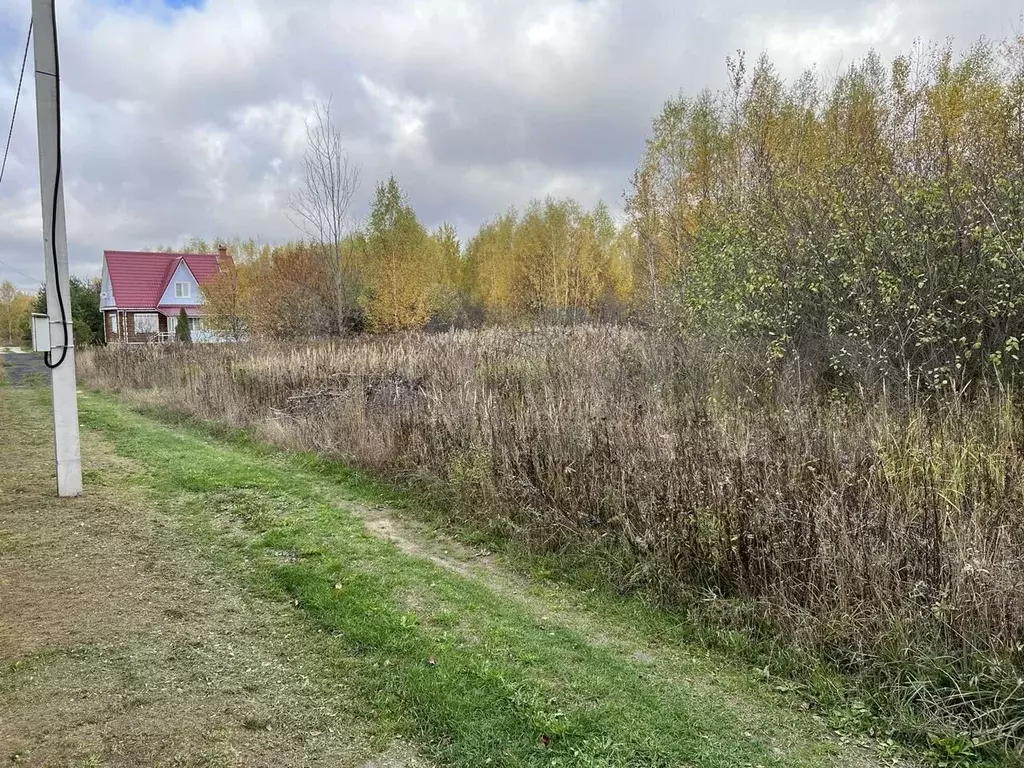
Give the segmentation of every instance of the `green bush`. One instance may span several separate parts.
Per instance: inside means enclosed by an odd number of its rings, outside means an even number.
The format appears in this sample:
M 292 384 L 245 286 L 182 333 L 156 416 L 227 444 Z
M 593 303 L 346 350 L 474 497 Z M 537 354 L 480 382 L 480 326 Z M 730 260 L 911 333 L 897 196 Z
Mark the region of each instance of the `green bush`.
M 765 357 L 781 368 L 794 367 L 829 386 L 892 384 L 945 390 L 969 388 L 980 377 L 1006 379 L 1020 369 L 1019 345 L 1024 333 L 1024 233 L 1019 214 L 1024 200 L 1024 37 L 999 45 L 982 42 L 957 60 L 949 46 L 921 50 L 885 64 L 873 53 L 826 85 L 812 73 L 786 84 L 763 56 L 749 74 L 742 59 L 731 62 L 732 90 L 671 100 L 657 119 L 628 204 L 651 264 L 677 286 L 669 308 L 688 334 L 723 336 L 723 346 L 740 339 L 757 340 Z

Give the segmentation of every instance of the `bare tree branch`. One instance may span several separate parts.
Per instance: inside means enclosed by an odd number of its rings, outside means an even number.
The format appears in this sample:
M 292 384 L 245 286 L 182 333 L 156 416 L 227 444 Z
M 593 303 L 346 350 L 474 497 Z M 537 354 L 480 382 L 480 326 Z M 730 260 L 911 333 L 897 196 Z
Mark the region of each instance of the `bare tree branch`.
M 306 121 L 307 146 L 302 161 L 303 176 L 299 187 L 289 199 L 290 219 L 319 250 L 327 265 L 334 281 L 336 318 L 339 332 L 343 332 L 349 322 L 356 300 L 353 268 L 345 263 L 344 240 L 351 230 L 350 208 L 360 183 L 361 166 L 351 160 L 332 117 L 332 102 L 314 104 L 314 115 Z

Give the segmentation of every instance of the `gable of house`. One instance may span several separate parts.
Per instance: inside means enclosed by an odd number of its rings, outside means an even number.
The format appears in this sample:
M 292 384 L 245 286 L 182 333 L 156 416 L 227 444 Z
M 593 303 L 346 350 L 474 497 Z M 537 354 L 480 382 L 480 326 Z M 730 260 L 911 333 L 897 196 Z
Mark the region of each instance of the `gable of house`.
M 194 306 L 204 303 L 201 295 L 200 284 L 183 258 L 174 269 L 158 302 L 158 306 Z

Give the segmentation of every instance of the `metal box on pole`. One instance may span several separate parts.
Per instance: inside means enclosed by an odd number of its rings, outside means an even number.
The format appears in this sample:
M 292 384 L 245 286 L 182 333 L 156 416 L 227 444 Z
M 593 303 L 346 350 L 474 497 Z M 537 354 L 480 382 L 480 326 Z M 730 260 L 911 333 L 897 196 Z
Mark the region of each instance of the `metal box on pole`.
M 32 345 L 33 351 L 47 353 L 51 351 L 50 321 L 48 315 L 43 314 L 33 313 L 31 317 L 31 327 Z

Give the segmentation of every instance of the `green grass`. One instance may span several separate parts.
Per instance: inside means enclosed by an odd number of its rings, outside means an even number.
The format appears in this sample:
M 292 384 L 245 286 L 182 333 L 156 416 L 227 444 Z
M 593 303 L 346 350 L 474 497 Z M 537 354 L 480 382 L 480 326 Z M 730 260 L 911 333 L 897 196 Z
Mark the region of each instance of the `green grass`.
M 314 453 L 281 451 L 255 439 L 249 431 L 203 421 L 167 408 L 148 404 L 136 406 L 138 412 L 208 439 L 229 443 L 251 455 L 268 460 L 282 460 L 327 483 L 342 486 L 349 495 L 361 501 L 386 505 L 405 519 L 427 523 L 435 529 L 454 535 L 463 543 L 500 553 L 505 566 L 532 579 L 531 593 L 546 601 L 561 603 L 564 612 L 594 617 L 591 624 L 606 636 L 612 627 L 629 627 L 626 642 L 642 648 L 694 648 L 713 651 L 740 671 L 732 679 L 745 694 L 754 695 L 765 687 L 799 698 L 801 705 L 821 715 L 832 730 L 848 740 L 874 739 L 874 746 L 885 754 L 921 757 L 944 768 L 1018 766 L 1022 761 L 996 744 L 980 743 L 963 734 L 950 734 L 909 708 L 887 709 L 874 701 L 872 684 L 840 672 L 835 667 L 780 640 L 769 628 L 760 633 L 731 628 L 731 624 L 748 623 L 722 617 L 751 609 L 743 600 L 710 599 L 667 611 L 642 590 L 625 595 L 607 558 L 615 558 L 615 553 L 583 549 L 541 554 L 499 532 L 484 530 L 475 521 L 445 513 L 445 498 L 416 485 L 398 486 Z
M 810 766 L 842 764 L 843 750 L 822 737 L 822 727 L 787 698 L 771 693 L 750 675 L 675 640 L 676 622 L 635 602 L 610 601 L 604 596 L 547 583 L 538 584 L 537 595 L 552 606 L 549 618 L 487 585 L 401 551 L 367 532 L 362 522 L 336 502 L 339 497 L 362 501 L 380 499 L 381 489 L 356 473 L 343 473 L 313 458 L 278 453 L 240 437 L 221 439 L 201 429 L 159 423 L 126 410 L 105 396 L 87 395 L 80 404 L 84 427 L 101 432 L 121 453 L 145 464 L 146 474 L 123 481 L 144 484 L 156 503 L 174 506 L 221 565 L 257 594 L 292 601 L 320 645 L 325 674 L 359 691 L 361 714 L 378 721 L 381 728 L 412 740 L 438 763 L 454 766 Z M 653 647 L 653 657 L 624 652 L 633 644 Z M 576 623 L 556 619 L 578 611 Z M 595 639 L 594 627 L 608 634 Z

